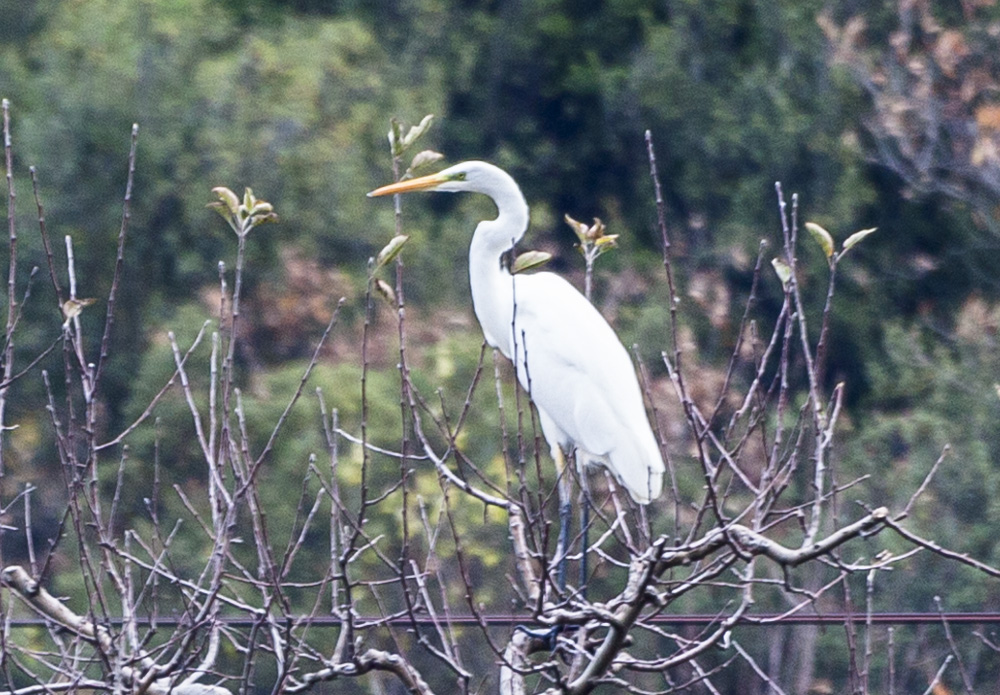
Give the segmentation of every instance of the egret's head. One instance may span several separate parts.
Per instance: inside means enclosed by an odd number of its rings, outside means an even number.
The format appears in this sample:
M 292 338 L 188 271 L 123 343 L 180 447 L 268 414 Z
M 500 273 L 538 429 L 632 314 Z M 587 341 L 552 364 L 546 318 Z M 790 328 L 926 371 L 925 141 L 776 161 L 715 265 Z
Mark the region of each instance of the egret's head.
M 477 161 L 467 161 L 447 168 L 434 174 L 406 180 L 384 186 L 370 192 L 367 196 L 372 197 L 416 191 L 475 192 L 493 195 L 499 190 L 513 185 L 513 180 L 501 169 L 485 162 Z

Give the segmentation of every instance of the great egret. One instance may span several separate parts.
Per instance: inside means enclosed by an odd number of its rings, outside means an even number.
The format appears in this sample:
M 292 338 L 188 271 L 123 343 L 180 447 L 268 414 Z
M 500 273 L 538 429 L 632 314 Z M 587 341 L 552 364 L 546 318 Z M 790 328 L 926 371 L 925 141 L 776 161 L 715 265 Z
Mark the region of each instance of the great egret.
M 478 223 L 469 248 L 469 268 L 473 307 L 487 341 L 514 363 L 517 377 L 536 405 L 542 430 L 562 480 L 566 482 L 564 453 L 576 452 L 578 465 L 599 464 L 610 470 L 636 503 L 644 505 L 661 495 L 664 466 L 660 450 L 649 423 L 631 358 L 613 330 L 591 303 L 566 280 L 552 273 L 511 274 L 501 259 L 523 236 L 528 225 L 529 209 L 518 186 L 504 170 L 483 161 L 466 161 L 433 174 L 380 187 L 367 195 L 379 196 L 416 191 L 477 192 L 491 197 L 497 208 L 497 218 Z M 565 553 L 565 538 L 569 507 L 568 487 L 560 486 L 563 527 L 560 536 L 561 553 Z

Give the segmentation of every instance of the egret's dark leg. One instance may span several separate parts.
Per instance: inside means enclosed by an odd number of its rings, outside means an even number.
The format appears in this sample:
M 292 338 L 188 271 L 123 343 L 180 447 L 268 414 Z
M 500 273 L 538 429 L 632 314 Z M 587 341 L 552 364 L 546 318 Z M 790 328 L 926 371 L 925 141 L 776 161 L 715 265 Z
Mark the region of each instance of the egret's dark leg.
M 589 526 L 590 522 L 590 508 L 591 500 L 588 485 L 585 476 L 585 471 L 581 470 L 580 473 L 582 490 L 581 529 L 581 553 L 579 583 L 579 590 L 583 599 L 586 600 L 588 573 Z
M 571 477 L 566 468 L 565 458 L 560 448 L 556 445 L 551 452 L 556 464 L 558 478 L 559 512 L 560 525 L 556 553 L 559 563 L 557 570 L 557 585 L 560 593 L 565 593 L 569 542 L 569 531 L 572 508 L 571 498 L 572 494 Z M 554 626 L 546 629 L 532 629 L 519 624 L 515 629 L 535 638 L 543 640 L 549 650 L 555 649 L 556 639 L 563 629 L 561 625 Z
M 556 556 L 560 559 L 557 571 L 557 582 L 560 593 L 564 593 L 566 588 L 566 580 L 570 538 L 569 534 L 572 511 L 572 475 L 567 469 L 567 463 L 564 455 L 559 447 L 553 447 L 553 453 L 558 475 L 559 515 L 560 525 Z
M 557 547 L 557 557 L 559 557 L 559 563 L 557 571 L 557 582 L 560 592 L 564 594 L 566 587 L 566 580 L 568 559 L 569 541 L 570 522 L 572 509 L 571 503 L 567 500 L 561 500 L 559 512 L 560 524 L 560 528 Z

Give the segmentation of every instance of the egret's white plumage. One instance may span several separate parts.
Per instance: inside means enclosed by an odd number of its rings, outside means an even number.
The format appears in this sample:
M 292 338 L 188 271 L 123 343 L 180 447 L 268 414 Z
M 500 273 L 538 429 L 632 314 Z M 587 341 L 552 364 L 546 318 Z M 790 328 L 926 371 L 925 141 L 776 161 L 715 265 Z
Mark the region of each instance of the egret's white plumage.
M 474 309 L 487 341 L 515 363 L 518 379 L 537 406 L 543 433 L 557 461 L 561 459 L 559 448 L 568 452 L 575 447 L 579 463 L 601 463 L 612 472 L 637 503 L 646 504 L 661 495 L 664 466 L 659 447 L 650 427 L 637 378 L 629 355 L 608 323 L 585 297 L 563 278 L 548 272 L 512 275 L 501 263 L 501 257 L 526 233 L 529 209 L 515 181 L 505 171 L 485 162 L 469 161 L 448 168 L 438 173 L 385 186 L 368 195 L 383 195 L 420 190 L 480 192 L 492 198 L 499 212 L 496 218 L 478 223 L 469 251 L 470 280 Z

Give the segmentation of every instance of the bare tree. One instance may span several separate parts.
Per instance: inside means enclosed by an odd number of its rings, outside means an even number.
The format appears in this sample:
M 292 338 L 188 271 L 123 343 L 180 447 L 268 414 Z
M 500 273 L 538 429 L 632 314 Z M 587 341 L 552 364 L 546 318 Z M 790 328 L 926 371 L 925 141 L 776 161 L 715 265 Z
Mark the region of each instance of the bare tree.
M 720 389 L 706 406 L 692 395 L 693 360 L 681 338 L 677 285 L 652 140 L 647 134 L 652 194 L 657 200 L 672 343 L 661 359 L 686 436 L 665 444 L 669 479 L 667 498 L 647 510 L 634 505 L 607 476 L 590 476 L 590 528 L 566 549 L 580 571 L 579 581 L 560 585 L 551 520 L 558 486 L 544 461 L 533 409 L 500 358 L 485 350 L 462 403 L 429 397 L 419 388 L 408 339 L 401 250 L 406 240 L 397 209 L 397 237 L 370 263 L 362 341 L 361 418 L 357 430 L 344 429 L 321 389 L 301 398 L 339 314 L 336 309 L 283 412 L 266 433 L 251 430 L 236 370 L 246 253 L 255 228 L 276 218 L 268 202 L 219 187 L 215 205 L 238 237 L 231 291 L 225 266 L 221 266 L 218 323 L 204 325 L 190 346 L 169 335 L 174 373 L 132 425 L 107 436 L 99 423 L 102 377 L 107 360 L 128 232 L 136 143 L 134 130 L 121 229 L 102 339 L 96 351 L 84 341 L 79 318 L 91 301 L 78 298 L 71 239 L 66 238 L 66 291 L 48 235 L 37 185 L 36 201 L 51 283 L 61 308 L 62 390 L 44 376 L 68 503 L 60 532 L 40 564 L 35 558 L 29 490 L 2 504 L 28 541 L 30 566 L 8 565 L 1 576 L 15 602 L 5 603 L 0 659 L 7 694 L 88 690 L 142 693 L 303 692 L 340 680 L 394 681 L 407 692 L 587 693 L 606 685 L 625 692 L 720 691 L 716 683 L 734 671 L 746 676 L 745 692 L 801 692 L 810 685 L 811 667 L 793 684 L 741 637 L 740 629 L 850 604 L 851 578 L 867 585 L 863 629 L 845 621 L 851 691 L 869 692 L 873 667 L 871 593 L 879 574 L 924 549 L 997 577 L 998 571 L 915 535 L 902 524 L 909 511 L 846 505 L 859 481 L 838 478 L 834 447 L 845 386 L 825 390 L 824 370 L 837 265 L 871 230 L 858 231 L 838 248 L 823 228 L 808 226 L 829 264 L 828 291 L 813 328 L 800 284 L 798 203 L 777 189 L 782 225 L 773 276 L 762 244 L 737 343 Z M 172 426 L 154 421 L 158 403 L 178 392 L 186 404 L 201 460 L 203 489 L 161 488 L 169 473 L 154 467 L 147 490 L 124 485 L 128 439 L 142 428 Z M 325 449 L 308 460 L 292 528 L 277 532 L 263 500 L 262 470 L 287 430 L 293 409 L 318 410 Z M 368 416 L 371 341 L 381 294 L 391 303 L 398 340 L 399 432 L 374 432 Z M 506 474 L 502 480 L 463 450 L 462 434 L 473 414 L 473 394 L 489 388 L 492 373 L 500 431 L 495 436 Z M 764 282 L 780 282 L 784 300 L 765 333 L 755 315 L 758 289 Z M 915 549 L 902 555 L 871 554 L 871 538 L 888 530 L 908 540 Z M 79 592 L 61 600 L 48 591 L 56 556 Z M 491 580 L 482 569 L 486 537 L 506 539 Z M 694 627 L 674 628 L 670 614 L 708 606 L 712 612 Z M 972 679 L 949 632 L 950 651 L 938 664 L 941 674 L 955 661 L 971 693 Z M 187 517 L 169 521 L 157 502 L 167 494 L 181 502 Z M 208 340 L 208 374 L 191 374 L 190 357 Z M 9 206 L 14 202 L 10 129 L 4 104 Z M 323 564 L 304 561 L 320 533 L 326 541 Z M 7 351 L 0 406 L 17 374 Z M 14 340 L 19 306 L 8 303 L 7 346 Z M 653 410 L 669 406 L 652 395 L 650 369 L 640 367 Z M 11 276 L 17 268 L 13 213 L 9 211 Z M 23 629 L 24 608 L 42 619 L 34 633 Z M 182 539 L 182 529 L 201 538 L 197 554 Z M 142 519 L 122 514 L 139 500 L 147 512 Z M 554 627 L 552 641 L 520 626 Z M 397 178 L 404 147 L 393 151 Z M 399 475 L 380 474 L 391 461 Z M 394 270 L 393 284 L 378 276 Z

